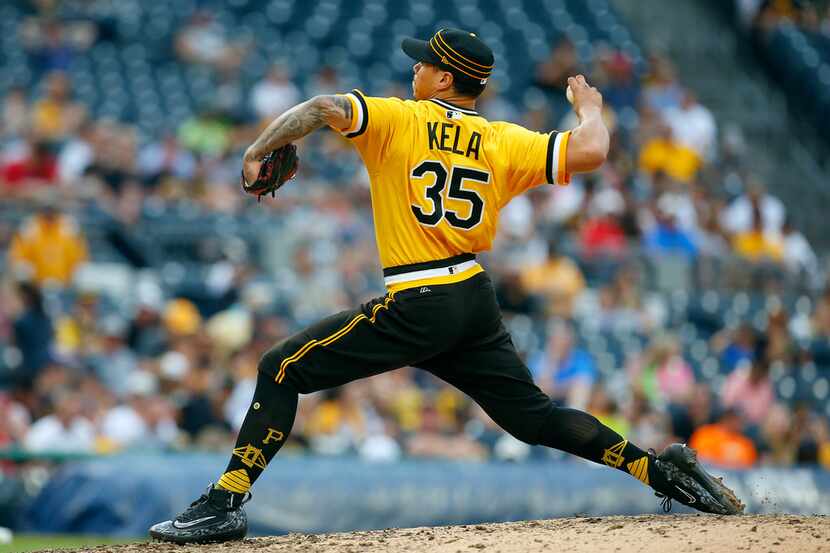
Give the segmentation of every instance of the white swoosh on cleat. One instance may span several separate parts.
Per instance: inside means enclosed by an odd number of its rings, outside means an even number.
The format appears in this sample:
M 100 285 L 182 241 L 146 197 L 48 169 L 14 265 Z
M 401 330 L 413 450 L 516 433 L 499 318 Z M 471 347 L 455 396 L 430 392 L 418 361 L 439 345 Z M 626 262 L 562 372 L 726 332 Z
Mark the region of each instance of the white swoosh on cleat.
M 676 489 L 680 491 L 689 501 L 690 505 L 696 502 L 696 498 L 683 489 L 676 485 L 675 484 Z M 174 525 L 175 527 L 175 522 Z
M 185 523 L 181 523 L 176 520 L 174 520 L 172 524 L 175 528 L 180 529 L 185 529 L 214 518 L 217 516 L 210 516 L 201 518 Z

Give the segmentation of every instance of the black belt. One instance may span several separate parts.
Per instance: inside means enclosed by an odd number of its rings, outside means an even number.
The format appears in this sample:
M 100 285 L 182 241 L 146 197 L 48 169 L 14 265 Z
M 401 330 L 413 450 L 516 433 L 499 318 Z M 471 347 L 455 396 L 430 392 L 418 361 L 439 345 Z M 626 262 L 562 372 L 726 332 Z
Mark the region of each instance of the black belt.
M 437 269 L 450 266 L 469 261 L 475 260 L 475 254 L 470 253 L 466 253 L 443 259 L 385 268 L 383 270 L 384 277 L 392 276 L 411 272 L 432 269 Z

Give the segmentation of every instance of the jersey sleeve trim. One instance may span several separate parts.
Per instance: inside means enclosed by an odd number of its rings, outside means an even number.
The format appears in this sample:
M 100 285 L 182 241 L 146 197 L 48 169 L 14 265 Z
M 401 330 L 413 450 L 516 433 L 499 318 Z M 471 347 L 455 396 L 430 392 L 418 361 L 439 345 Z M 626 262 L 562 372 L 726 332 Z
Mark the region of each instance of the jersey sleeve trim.
M 359 128 L 359 113 L 360 105 L 355 95 L 351 93 L 346 93 L 341 95 L 342 97 L 347 99 L 350 102 L 352 110 L 351 119 L 349 125 L 343 129 L 335 129 L 342 135 L 346 136 L 357 131 Z
M 349 138 L 356 138 L 365 132 L 368 124 L 368 112 L 367 105 L 363 96 L 357 89 L 345 95 L 352 101 L 353 107 L 353 118 L 352 125 L 340 133 Z
M 555 184 L 564 185 L 570 183 L 570 175 L 567 171 L 566 163 L 567 155 L 567 147 L 570 135 L 570 131 L 563 132 L 553 131 L 549 136 L 547 150 L 546 169 L 545 171 L 548 184 Z

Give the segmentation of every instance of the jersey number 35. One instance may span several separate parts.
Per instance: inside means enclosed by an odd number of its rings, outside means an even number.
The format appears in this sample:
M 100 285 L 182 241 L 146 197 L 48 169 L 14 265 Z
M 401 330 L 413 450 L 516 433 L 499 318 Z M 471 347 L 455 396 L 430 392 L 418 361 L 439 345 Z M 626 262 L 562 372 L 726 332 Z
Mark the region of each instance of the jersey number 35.
M 430 173 L 434 175 L 434 183 L 425 189 L 425 196 L 432 204 L 432 211 L 427 213 L 419 205 L 411 205 L 412 212 L 420 223 L 427 226 L 435 226 L 444 218 L 452 227 L 468 230 L 473 228 L 481 222 L 484 210 L 484 200 L 476 191 L 463 188 L 463 181 L 467 180 L 487 184 L 490 179 L 490 173 L 480 170 L 462 167 L 453 167 L 449 172 L 442 162 L 433 160 L 425 160 L 412 170 L 411 177 L 419 179 Z M 449 176 L 449 189 L 446 195 L 449 199 L 459 200 L 468 202 L 471 206 L 469 214 L 466 218 L 462 218 L 457 211 L 445 209 L 443 192 L 446 186 Z

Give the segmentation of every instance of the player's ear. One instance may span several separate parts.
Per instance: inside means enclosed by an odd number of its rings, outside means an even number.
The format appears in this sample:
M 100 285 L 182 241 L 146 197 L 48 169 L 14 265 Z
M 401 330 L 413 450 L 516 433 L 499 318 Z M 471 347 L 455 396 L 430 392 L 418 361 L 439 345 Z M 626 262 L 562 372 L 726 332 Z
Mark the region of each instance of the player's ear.
M 454 76 L 451 72 L 447 71 L 442 71 L 441 77 L 438 83 L 438 87 L 442 90 L 448 90 L 452 88 L 454 84 Z

